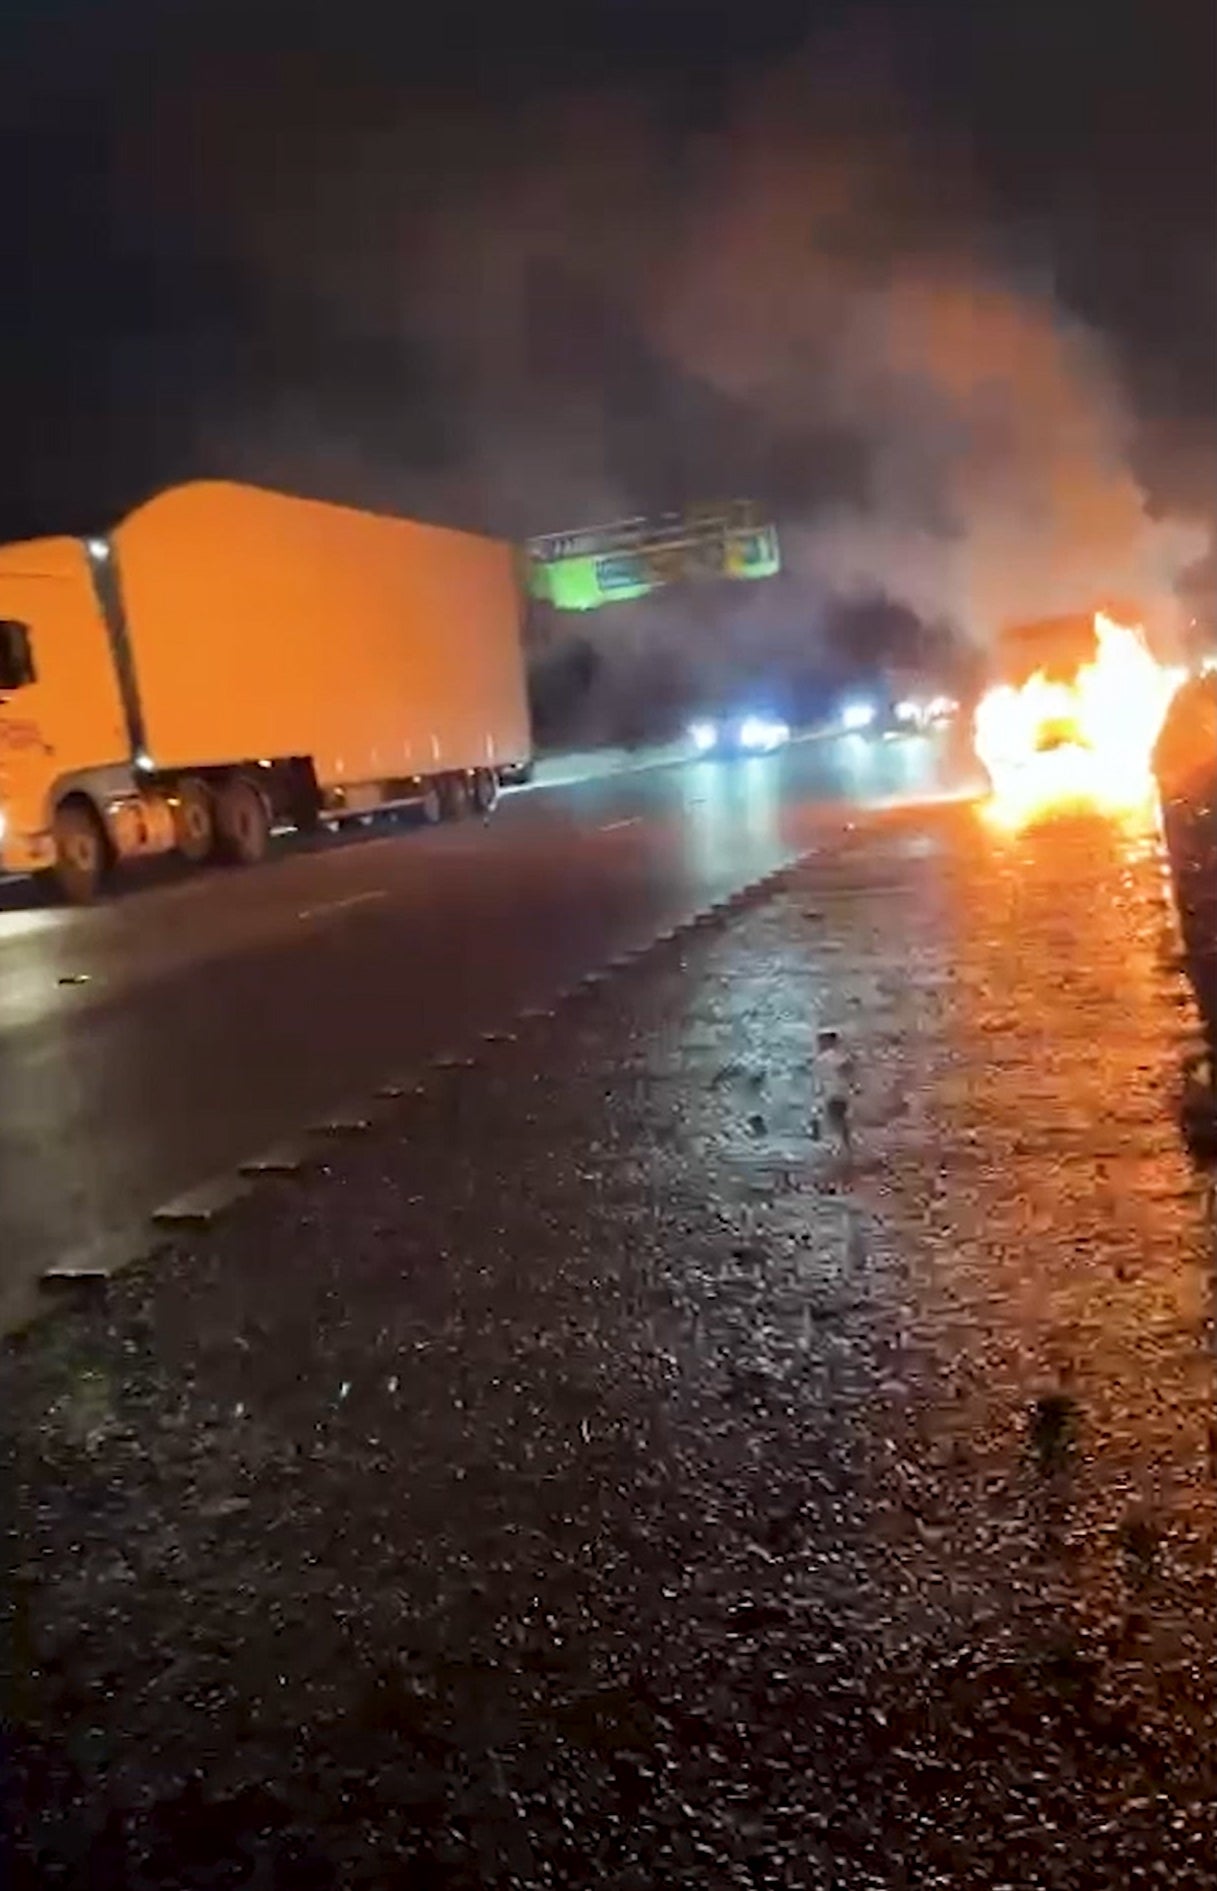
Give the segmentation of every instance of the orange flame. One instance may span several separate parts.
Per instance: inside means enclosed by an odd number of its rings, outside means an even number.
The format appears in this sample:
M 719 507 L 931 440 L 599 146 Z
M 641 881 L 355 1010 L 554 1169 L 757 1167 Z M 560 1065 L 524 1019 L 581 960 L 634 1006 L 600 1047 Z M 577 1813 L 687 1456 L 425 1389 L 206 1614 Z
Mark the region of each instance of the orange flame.
M 1124 625 L 1098 612 L 1094 618 L 1097 652 L 1092 662 L 1081 664 L 1070 681 L 1052 679 L 1041 669 L 1020 687 L 1000 685 L 989 690 L 976 708 L 973 745 L 993 784 L 993 813 L 1006 824 L 1019 825 L 1058 806 L 1080 803 L 1114 813 L 1130 813 L 1147 805 L 1154 792 L 1151 755 L 1179 675 L 1156 661 L 1139 628 Z

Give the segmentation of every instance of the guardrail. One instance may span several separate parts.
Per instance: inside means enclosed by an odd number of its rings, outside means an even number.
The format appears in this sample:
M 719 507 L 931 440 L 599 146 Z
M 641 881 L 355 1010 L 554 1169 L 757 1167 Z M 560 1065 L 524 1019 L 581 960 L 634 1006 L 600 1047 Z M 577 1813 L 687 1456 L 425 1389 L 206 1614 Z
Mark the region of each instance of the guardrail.
M 505 793 L 517 793 L 576 784 L 584 781 L 675 765 L 696 758 L 697 752 L 687 737 L 674 742 L 634 749 L 610 748 L 565 752 L 538 757 L 530 782 L 504 788 Z M 790 745 L 815 740 L 822 740 L 840 733 L 839 726 L 835 725 L 796 731 L 790 738 Z

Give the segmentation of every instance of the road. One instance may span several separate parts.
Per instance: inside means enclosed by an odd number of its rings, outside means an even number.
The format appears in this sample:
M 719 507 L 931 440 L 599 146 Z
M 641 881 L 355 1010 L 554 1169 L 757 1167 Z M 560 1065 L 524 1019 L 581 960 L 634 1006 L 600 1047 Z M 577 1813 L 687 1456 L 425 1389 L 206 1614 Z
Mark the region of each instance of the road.
M 1216 1891 L 1213 1196 L 1180 1134 L 1179 1086 L 1198 1025 L 1176 961 L 1154 836 L 1081 814 L 1011 837 L 973 808 L 947 804 L 853 816 L 776 881 L 478 1052 L 478 1068 L 433 1070 L 372 1132 L 335 1146 L 322 1172 L 266 1183 L 229 1215 L 0 1350 L 0 1441 L 11 1530 L 0 1809 L 16 1890 L 291 1885 L 477 1891 L 1022 1891 Z M 682 777 L 509 810 L 494 859 L 525 875 L 534 849 L 561 860 L 573 909 L 593 885 L 618 889 L 561 958 L 543 933 L 531 945 L 549 971 L 705 889 L 692 820 L 738 794 L 758 815 L 715 823 L 714 871 L 727 877 L 816 832 L 814 799 L 841 759 L 794 757 L 766 774 Z M 479 835 L 383 849 L 384 861 L 431 863 L 451 942 Z M 347 959 L 376 965 L 379 917 L 349 909 Z M 666 908 L 649 883 L 686 861 Z M 656 835 L 619 878 L 609 863 Z
M 783 756 L 735 763 L 699 762 L 508 796 L 491 824 L 332 841 L 312 850 L 289 846 L 256 873 L 151 880 L 87 912 L 28 907 L 11 894 L 0 922 L 0 1320 L 21 1318 L 38 1275 L 66 1258 L 122 1246 L 153 1210 L 301 1129 L 396 1071 L 452 1049 L 781 860 L 806 843 L 818 808 L 850 798 L 866 803 L 943 786 L 942 754 L 921 740 L 874 746 L 857 738 L 793 745 Z

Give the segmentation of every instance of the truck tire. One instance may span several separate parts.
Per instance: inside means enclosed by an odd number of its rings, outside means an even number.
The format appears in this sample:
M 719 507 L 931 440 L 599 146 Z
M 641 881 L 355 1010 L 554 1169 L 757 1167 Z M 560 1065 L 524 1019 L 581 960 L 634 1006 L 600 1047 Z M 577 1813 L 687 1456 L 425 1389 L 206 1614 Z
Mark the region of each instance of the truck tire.
M 174 810 L 174 823 L 177 851 L 191 864 L 201 864 L 214 856 L 217 846 L 217 813 L 214 797 L 206 782 L 198 777 L 188 777 L 179 783 Z
M 472 783 L 472 796 L 473 804 L 477 812 L 484 817 L 492 812 L 497 802 L 499 793 L 499 783 L 497 774 L 491 769 L 476 769 L 474 773 Z
M 462 774 L 449 774 L 440 779 L 440 789 L 442 808 L 442 818 L 446 821 L 458 821 L 468 814 L 470 807 L 470 793 L 467 778 Z
M 436 825 L 444 819 L 445 810 L 443 797 L 440 784 L 434 779 L 428 779 L 423 784 L 419 805 L 423 820 L 426 825 Z
M 264 858 L 269 847 L 270 817 L 266 802 L 258 787 L 246 777 L 237 776 L 221 785 L 216 797 L 216 822 L 219 847 L 223 857 L 233 865 L 254 865 Z
M 100 817 L 89 803 L 81 798 L 73 798 L 64 803 L 55 813 L 52 829 L 56 855 L 53 877 L 61 896 L 71 904 L 79 905 L 91 902 L 101 889 L 112 863 L 110 844 Z

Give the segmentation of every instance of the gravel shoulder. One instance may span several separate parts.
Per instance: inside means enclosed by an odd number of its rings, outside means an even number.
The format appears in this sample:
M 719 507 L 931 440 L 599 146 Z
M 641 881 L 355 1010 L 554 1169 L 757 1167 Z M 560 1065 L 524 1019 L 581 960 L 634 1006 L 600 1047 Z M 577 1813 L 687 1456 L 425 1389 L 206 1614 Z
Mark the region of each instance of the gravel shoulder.
M 370 1136 L 338 1145 L 310 1178 L 266 1184 L 219 1229 L 26 1333 L 0 1357 L 0 1421 L 9 1497 L 5 1735 L 11 1882 L 18 1886 L 819 1887 L 1217 1887 L 1214 1756 L 1214 1235 L 1211 1185 L 1187 1155 L 1177 1108 L 1197 1032 L 1153 842 L 1082 822 L 1018 842 L 986 833 L 971 809 L 947 808 L 865 821 L 783 878 L 776 891 L 664 947 L 455 1069 L 429 1073 Z

